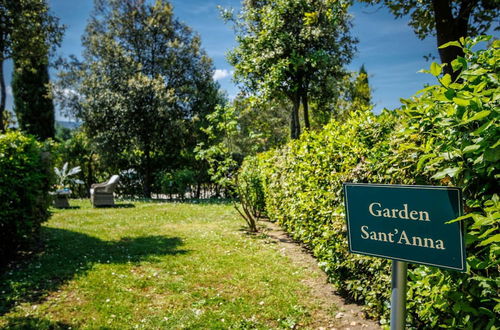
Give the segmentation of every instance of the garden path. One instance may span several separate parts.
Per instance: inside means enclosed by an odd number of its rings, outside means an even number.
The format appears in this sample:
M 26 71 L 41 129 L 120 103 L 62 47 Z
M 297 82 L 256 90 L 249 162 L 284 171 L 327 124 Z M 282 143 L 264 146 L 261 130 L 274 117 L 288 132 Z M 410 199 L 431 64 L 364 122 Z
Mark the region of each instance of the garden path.
M 381 329 L 377 322 L 366 318 L 361 306 L 349 303 L 343 298 L 337 294 L 334 286 L 327 281 L 327 275 L 318 267 L 317 260 L 302 246 L 291 238 L 276 224 L 269 221 L 262 221 L 263 229 L 268 238 L 279 245 L 281 254 L 289 258 L 292 262 L 298 266 L 307 268 L 309 272 L 314 273 L 315 276 L 310 276 L 304 284 L 310 287 L 313 295 L 322 303 L 322 310 L 318 311 L 315 316 L 315 326 L 319 329 L 345 329 L 343 330 L 365 329 L 369 330 L 376 329 Z M 331 313 L 332 308 L 338 309 L 336 313 Z

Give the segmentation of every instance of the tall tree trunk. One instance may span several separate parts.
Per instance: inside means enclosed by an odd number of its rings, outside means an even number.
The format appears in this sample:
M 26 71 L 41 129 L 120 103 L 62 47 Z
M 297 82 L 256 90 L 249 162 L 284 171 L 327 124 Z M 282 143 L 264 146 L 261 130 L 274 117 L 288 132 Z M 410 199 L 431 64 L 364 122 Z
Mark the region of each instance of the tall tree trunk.
M 4 77 L 3 64 L 3 60 L 4 59 L 0 60 L 0 133 L 4 133 L 5 132 L 4 119 L 4 114 L 6 102 L 6 89 Z
M 144 178 L 144 185 L 143 189 L 145 198 L 151 198 L 151 187 L 152 183 L 151 170 L 151 157 L 149 145 L 147 145 L 145 149 L 145 154 L 144 171 L 145 169 Z
M 201 184 L 198 180 L 196 188 L 196 197 L 194 198 L 199 199 L 200 199 L 201 191 Z
M 304 126 L 306 129 L 310 129 L 309 113 L 308 104 L 308 92 L 307 88 L 304 88 L 302 91 L 302 102 L 304 118 Z
M 452 9 L 449 0 L 433 0 L 432 2 L 435 20 L 436 28 L 437 43 L 438 47 L 448 42 L 458 40 L 462 37 L 466 37 L 468 30 L 468 23 L 470 16 L 472 10 L 478 1 L 476 0 L 462 0 L 459 12 L 457 14 L 457 18 L 453 17 Z M 460 47 L 451 46 L 446 48 L 438 49 L 441 61 L 441 63 L 446 64 L 443 70 L 445 74 L 449 73 L 454 81 L 460 72 L 454 72 L 451 66 L 451 62 L 458 57 L 464 55 Z
M 90 197 L 90 188 L 92 184 L 92 182 L 96 182 L 93 177 L 93 170 L 92 166 L 93 162 L 93 152 L 91 152 L 90 155 L 87 165 L 88 173 L 87 182 L 86 197 Z
M 291 116 L 291 138 L 294 139 L 298 139 L 300 136 L 300 125 L 299 116 L 300 98 L 300 94 L 297 92 L 295 92 L 292 100 L 293 104 Z

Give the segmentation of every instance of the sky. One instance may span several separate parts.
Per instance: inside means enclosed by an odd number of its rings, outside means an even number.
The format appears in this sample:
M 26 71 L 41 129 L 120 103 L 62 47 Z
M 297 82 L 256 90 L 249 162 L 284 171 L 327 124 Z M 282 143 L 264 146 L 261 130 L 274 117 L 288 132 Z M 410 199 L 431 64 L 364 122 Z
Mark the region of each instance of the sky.
M 438 59 L 435 38 L 431 37 L 424 40 L 419 40 L 408 25 L 408 18 L 396 19 L 386 8 L 379 6 L 368 6 L 357 3 L 350 9 L 353 19 L 352 35 L 359 39 L 357 54 L 347 68 L 357 72 L 363 63 L 369 75 L 375 113 L 379 113 L 383 108 L 394 109 L 400 105 L 400 98 L 408 98 L 423 87 L 425 83 L 435 83 L 433 76 L 417 72 L 421 69 L 429 67 L 430 63 L 424 59 L 424 55 L 432 54 Z M 219 14 L 218 5 L 227 8 L 239 8 L 240 0 L 170 0 L 174 7 L 174 15 L 181 21 L 188 25 L 201 36 L 202 46 L 213 61 L 215 69 L 214 76 L 231 99 L 238 94 L 238 87 L 231 81 L 233 69 L 225 59 L 226 53 L 236 46 L 235 37 L 230 24 L 224 23 Z M 60 18 L 60 22 L 66 26 L 64 38 L 57 55 L 64 56 L 74 55 L 81 57 L 81 38 L 93 6 L 93 0 L 70 1 L 66 0 L 48 0 L 52 14 Z M 7 85 L 7 108 L 12 108 L 12 92 L 10 85 L 12 65 L 7 64 L 5 70 Z M 62 120 L 61 115 L 57 113 L 56 118 Z

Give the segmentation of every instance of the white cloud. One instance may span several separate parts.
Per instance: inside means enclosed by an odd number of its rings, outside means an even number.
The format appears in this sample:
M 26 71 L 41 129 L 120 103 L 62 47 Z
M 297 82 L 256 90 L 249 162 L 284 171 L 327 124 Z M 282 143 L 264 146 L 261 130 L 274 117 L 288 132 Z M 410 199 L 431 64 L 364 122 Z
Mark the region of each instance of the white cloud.
M 213 75 L 213 79 L 217 81 L 228 77 L 232 75 L 233 72 L 231 70 L 231 72 L 226 69 L 216 69 Z
M 6 94 L 11 96 L 13 95 L 12 88 L 9 84 L 7 87 L 6 85 Z

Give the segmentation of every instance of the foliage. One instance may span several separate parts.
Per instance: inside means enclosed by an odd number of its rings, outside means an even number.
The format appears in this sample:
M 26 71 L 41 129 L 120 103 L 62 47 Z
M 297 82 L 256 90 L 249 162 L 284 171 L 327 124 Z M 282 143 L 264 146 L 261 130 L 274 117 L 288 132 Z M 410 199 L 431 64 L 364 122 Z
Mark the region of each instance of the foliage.
M 363 109 L 369 110 L 373 108 L 373 105 L 371 101 L 371 89 L 369 83 L 368 74 L 363 64 L 358 73 L 352 72 L 342 77 L 340 85 L 337 89 L 339 94 L 336 98 L 318 100 L 311 105 L 312 110 L 312 128 L 319 129 L 326 125 L 332 118 L 340 119 L 345 117 L 352 111 Z
M 203 139 L 199 127 L 204 125 L 206 116 L 220 100 L 217 84 L 212 79 L 213 67 L 211 61 L 200 47 L 200 38 L 187 26 L 175 19 L 171 4 L 166 1 L 156 1 L 153 5 L 141 0 L 98 0 L 83 39 L 85 48 L 85 63 L 72 62 L 71 70 L 63 73 L 63 78 L 56 91 L 58 98 L 71 99 L 66 105 L 72 105 L 76 116 L 82 119 L 85 130 L 103 161 L 108 167 L 123 170 L 133 169 L 139 174 L 143 187 L 143 194 L 149 198 L 152 192 L 155 174 L 161 171 L 185 167 L 182 163 L 185 154 L 189 160 L 197 139 Z M 68 93 L 68 89 L 75 91 Z
M 54 144 L 53 153 L 54 162 L 57 167 L 61 167 L 67 162 L 74 164 L 80 164 L 81 171 L 76 174 L 76 178 L 84 184 L 74 184 L 70 181 L 68 186 L 71 190 L 73 195 L 79 197 L 89 197 L 90 186 L 95 183 L 102 182 L 108 179 L 110 175 L 115 173 L 112 168 L 106 168 L 98 154 L 91 147 L 90 140 L 82 129 L 73 130 L 71 137 L 65 141 Z M 124 180 L 121 176 L 120 183 Z
M 209 125 L 202 129 L 208 137 L 207 142 L 200 142 L 195 149 L 198 159 L 207 161 L 209 165 L 208 173 L 211 177 L 212 181 L 225 188 L 231 188 L 233 184 L 232 180 L 239 166 L 238 159 L 239 158 L 236 152 L 235 138 L 237 133 L 237 128 L 238 124 L 234 107 L 226 105 L 220 105 L 215 108 L 215 111 L 208 115 L 207 118 Z
M 1 126 L 0 129 L 1 132 L 5 132 L 6 130 L 15 126 L 15 122 L 13 113 L 9 110 L 5 110 L 5 111 L 3 114 L 3 122 L 0 123 Z
M 20 68 L 18 64 L 18 58 L 14 59 L 14 72 L 12 81 L 12 85 L 14 100 L 14 108 L 20 129 L 27 133 L 37 136 L 39 139 L 44 140 L 48 138 L 54 138 L 55 132 L 54 106 L 49 91 L 49 81 L 48 64 L 44 63 L 31 64 L 29 68 Z
M 264 194 L 261 175 L 258 170 L 258 159 L 254 157 L 248 157 L 239 172 L 235 184 L 237 196 L 238 196 L 239 204 L 235 203 L 235 207 L 238 212 L 245 220 L 251 232 L 258 232 L 257 221 L 264 215 L 265 209 L 265 196 Z
M 242 10 L 235 18 L 232 12 L 223 11 L 224 18 L 234 23 L 238 46 L 228 55 L 228 60 L 235 68 L 235 80 L 243 84 L 249 93 L 257 96 L 256 101 L 282 100 L 287 99 L 293 105 L 291 113 L 291 138 L 297 138 L 300 134 L 299 107 L 302 102 L 304 124 L 306 128 L 310 127 L 308 110 L 309 100 L 329 98 L 336 92 L 335 85 L 344 73 L 342 66 L 350 61 L 355 41 L 349 34 L 349 17 L 347 12 L 350 1 L 311 0 L 293 0 L 251 1 L 244 1 Z
M 195 172 L 191 170 L 186 168 L 186 169 L 177 170 L 173 172 L 169 172 L 163 173 L 159 179 L 161 187 L 161 193 L 167 194 L 171 196 L 176 195 L 182 199 L 184 199 L 186 194 L 192 186 L 196 183 Z
M 245 97 L 242 93 L 233 100 L 232 105 L 237 126 L 234 132 L 235 135 L 233 139 L 236 152 L 245 156 L 251 155 L 284 145 L 289 139 L 290 133 L 288 107 L 287 102 L 255 102 L 253 97 Z
M 65 189 L 69 188 L 69 184 L 71 183 L 76 184 L 83 184 L 84 182 L 78 179 L 73 178 L 69 178 L 82 171 L 79 165 L 68 170 L 68 162 L 66 162 L 61 169 L 54 167 L 54 171 L 56 176 L 56 187 L 58 190 L 61 189 Z
M 49 216 L 48 208 L 50 203 L 49 190 L 51 183 L 51 174 L 49 157 L 43 146 L 30 136 L 26 136 L 19 132 L 8 132 L 0 136 L 0 259 L 2 264 L 6 262 L 17 253 L 33 247 L 33 243 L 37 241 L 41 223 L 47 220 Z
M 464 39 L 452 45 L 461 47 L 465 56 L 451 62 L 459 77 L 454 82 L 449 73 L 442 74 L 442 65 L 433 63 L 428 72 L 437 77 L 439 84 L 426 87 L 414 98 L 404 101 L 404 105 L 400 110 L 375 115 L 362 108 L 351 112 L 342 120 L 334 120 L 321 131 L 310 133 L 280 149 L 259 155 L 258 165 L 251 160 L 242 167 L 249 171 L 262 173 L 262 183 L 265 194 L 267 214 L 290 232 L 292 236 L 306 244 L 313 252 L 334 283 L 351 298 L 366 305 L 369 314 L 380 318 L 382 325 L 388 321 L 389 292 L 387 286 L 390 280 L 388 260 L 348 254 L 345 223 L 343 218 L 342 182 L 354 182 L 455 185 L 463 189 L 467 214 L 455 221 L 463 221 L 466 233 L 467 270 L 465 274 L 423 266 L 411 266 L 409 271 L 408 308 L 408 323 L 417 328 L 447 328 L 488 329 L 499 326 L 500 308 L 498 300 L 499 282 L 499 202 L 497 194 L 500 163 L 499 130 L 499 89 L 497 65 L 500 55 L 499 42 L 495 41 L 485 50 L 471 51 L 472 47 L 479 41 L 489 39 L 481 37 L 476 39 Z
M 252 98 L 239 95 L 232 103 L 216 107 L 215 111 L 207 116 L 208 125 L 202 129 L 207 136 L 207 140 L 199 143 L 196 149 L 196 157 L 209 163 L 209 173 L 213 181 L 226 188 L 234 186 L 233 181 L 242 159 L 247 156 L 283 145 L 288 141 L 289 131 L 287 121 L 287 111 L 284 105 L 280 104 L 262 103 L 258 104 L 252 101 Z
M 72 139 L 71 138 L 73 134 L 73 130 L 60 124 L 60 123 L 56 121 L 55 124 L 55 133 L 54 140 L 61 142 L 64 142 L 70 139 Z
M 48 71 L 47 67 L 50 51 L 57 47 L 62 39 L 63 27 L 59 25 L 58 19 L 50 14 L 46 0 L 20 0 L 16 1 L 2 0 L 0 4 L 0 19 L 2 26 L 0 30 L 0 92 L 0 122 L 2 122 L 5 104 L 5 87 L 3 71 L 3 62 L 9 58 L 13 58 L 15 67 L 13 83 L 13 90 L 17 115 L 20 127 L 42 139 L 54 136 L 53 107 L 49 98 L 48 79 Z
M 462 24 L 465 24 L 464 29 L 468 30 L 469 36 L 475 36 L 483 34 L 487 32 L 495 21 L 498 16 L 499 12 L 498 4 L 491 0 L 472 0 L 465 2 L 456 0 L 452 0 L 446 5 L 449 9 L 453 19 Z M 410 16 L 409 25 L 413 28 L 416 35 L 421 39 L 436 35 L 436 21 L 434 4 L 430 1 L 406 0 L 391 1 L 387 0 L 360 0 L 373 4 L 378 4 L 382 3 L 398 18 L 408 15 Z M 470 23 L 466 18 L 470 16 Z
M 423 39 L 429 36 L 436 36 L 438 46 L 441 46 L 449 42 L 472 36 L 477 36 L 489 32 L 490 28 L 494 27 L 497 31 L 499 28 L 497 19 L 500 14 L 500 8 L 497 0 L 470 0 L 466 1 L 456 0 L 449 1 L 391 0 L 360 0 L 364 2 L 375 4 L 383 3 L 398 18 L 408 15 L 410 16 L 409 24 L 420 39 Z M 455 58 L 465 56 L 459 47 L 438 48 L 442 64 L 443 62 L 449 64 L 443 69 L 455 79 L 459 72 L 453 70 L 450 64 Z

